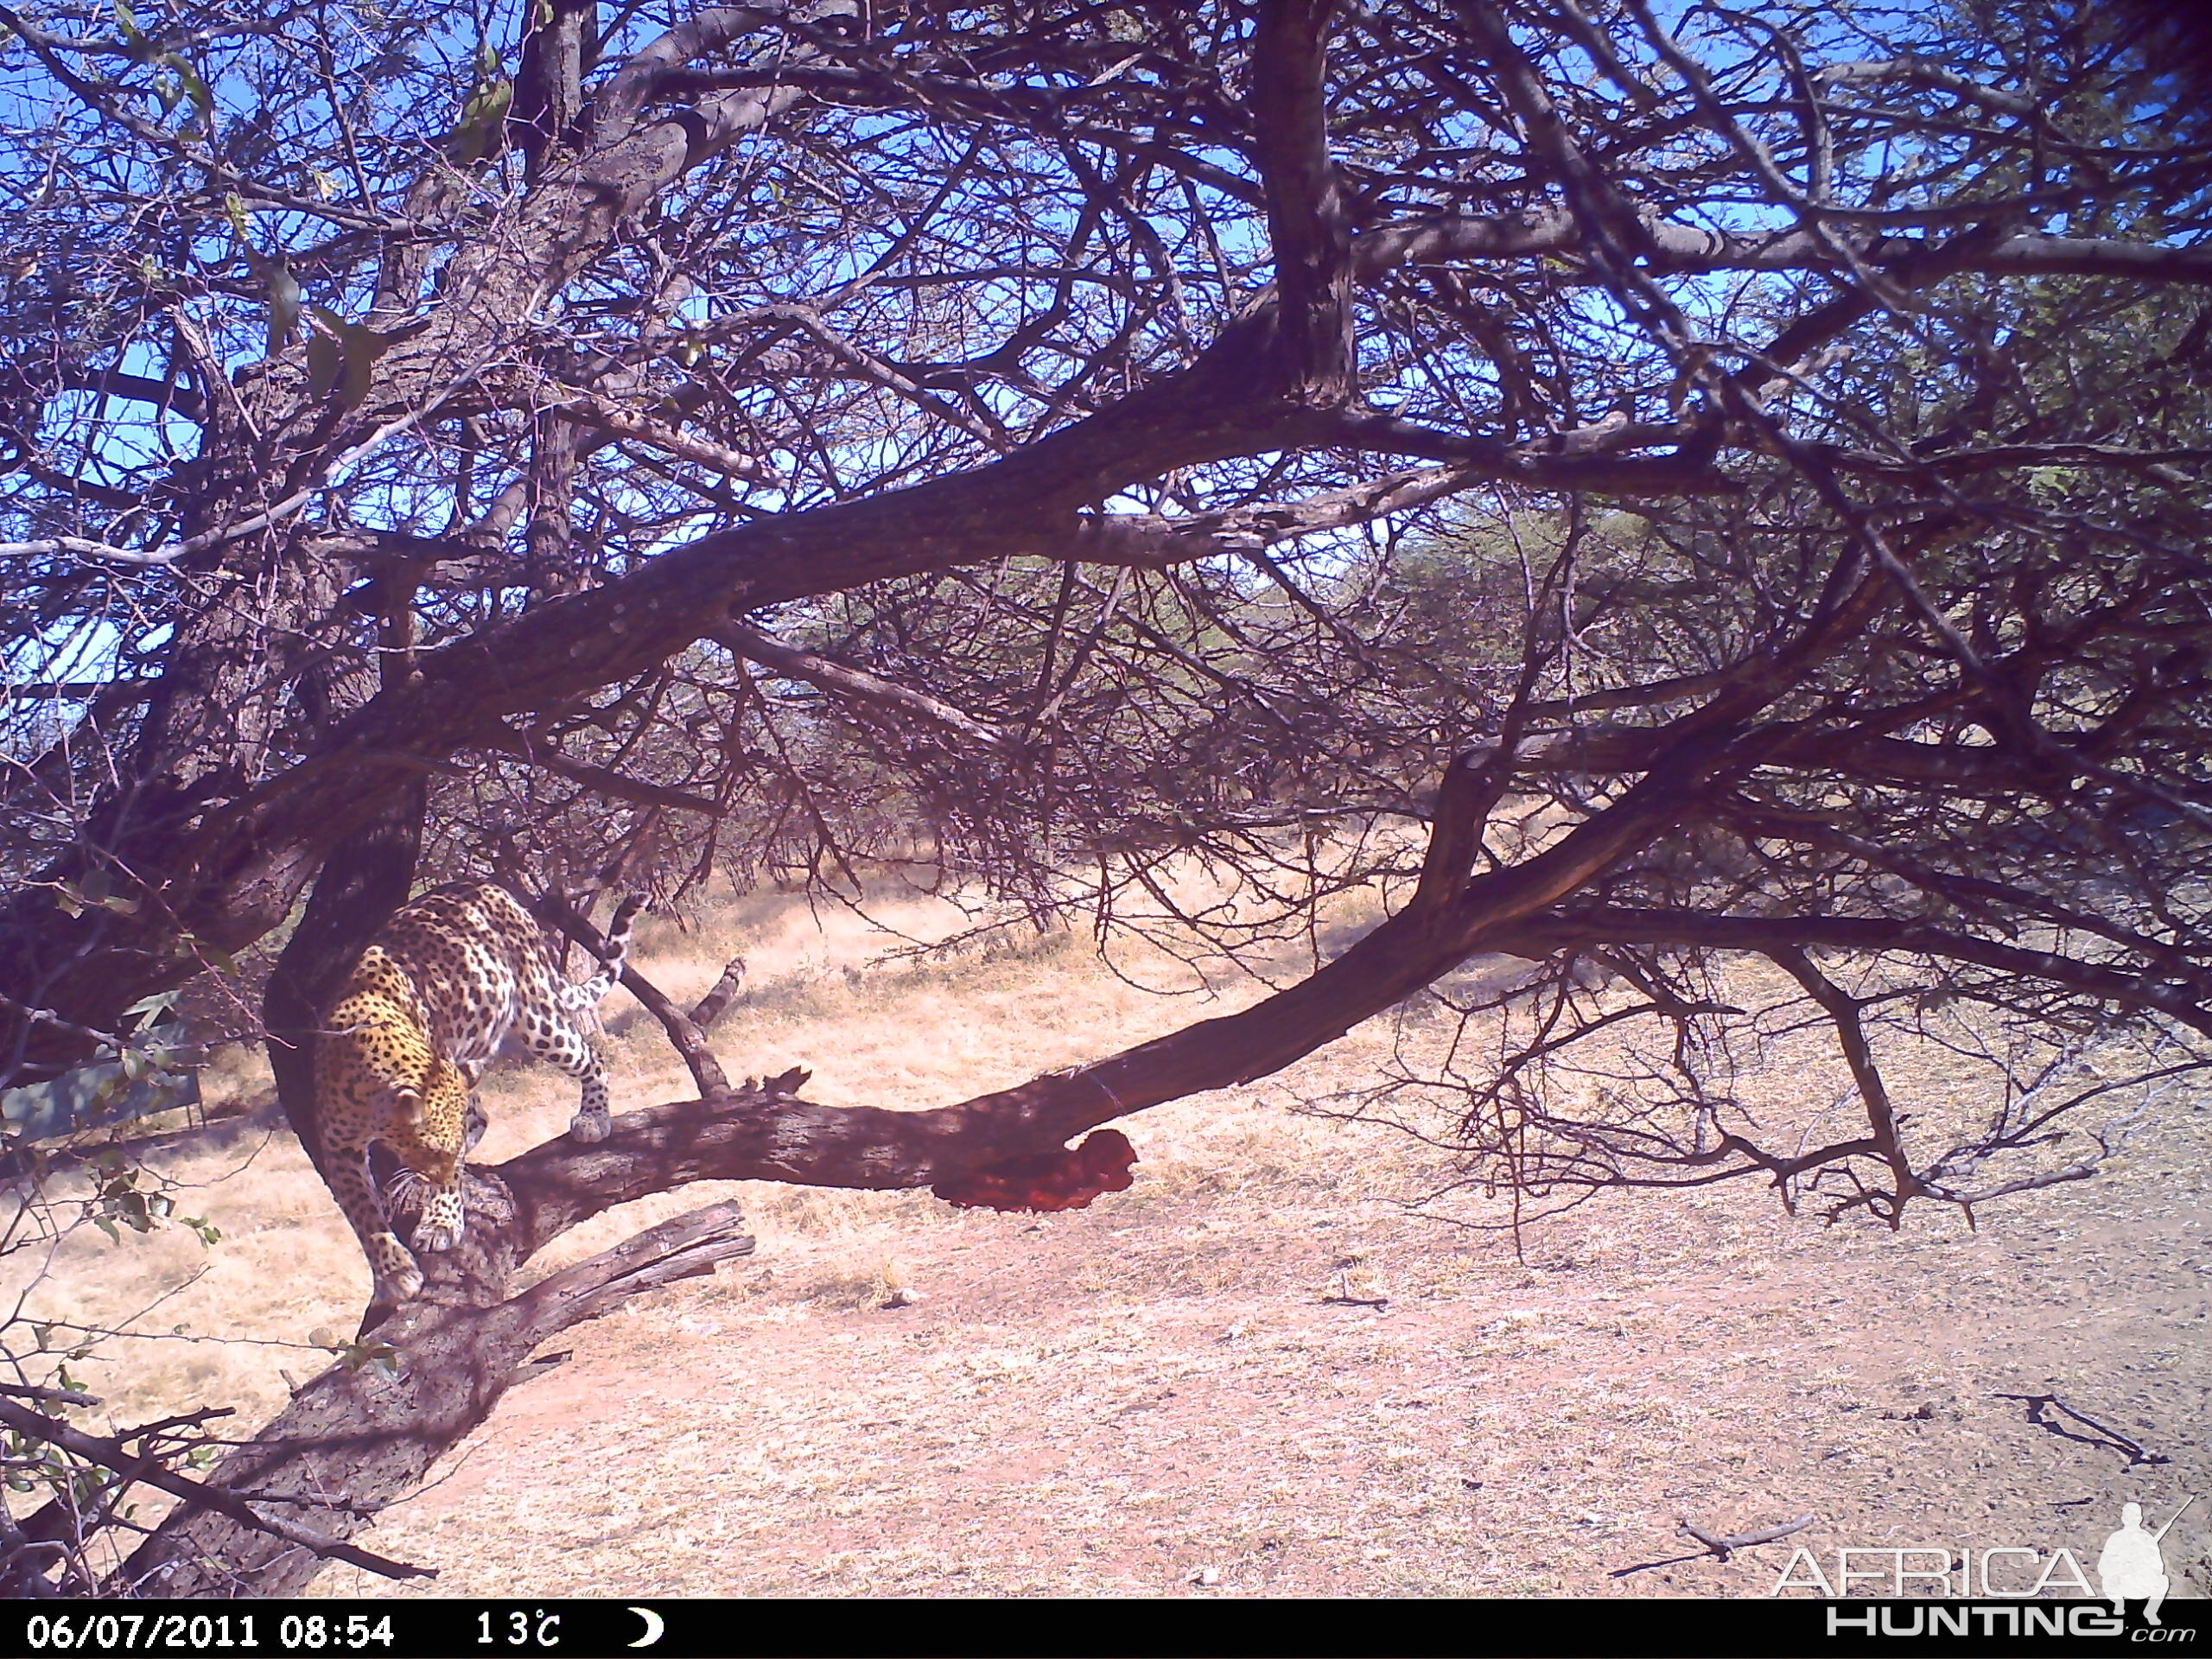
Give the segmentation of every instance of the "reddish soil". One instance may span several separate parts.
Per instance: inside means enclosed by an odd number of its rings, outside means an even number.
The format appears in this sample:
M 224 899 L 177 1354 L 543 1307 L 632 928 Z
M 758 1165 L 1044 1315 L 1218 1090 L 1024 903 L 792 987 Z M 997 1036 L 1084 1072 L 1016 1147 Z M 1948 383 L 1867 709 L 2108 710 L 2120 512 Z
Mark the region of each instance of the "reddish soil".
M 852 1241 L 789 1242 L 727 1276 L 578 1332 L 572 1362 L 512 1394 L 434 1486 L 392 1511 L 369 1540 L 378 1550 L 441 1566 L 436 1594 L 1766 1594 L 1799 1544 L 1832 1562 L 1838 1545 L 2069 1548 L 2088 1568 L 2127 1498 L 2160 1521 L 2190 1492 L 2212 1489 L 2212 1240 L 2198 1201 L 2212 1116 L 2183 1102 L 2159 1128 L 2158 1156 L 1989 1217 L 1979 1233 L 1932 1212 L 1901 1236 L 1784 1219 L 1758 1194 L 1625 1200 L 1551 1224 L 1517 1267 L 1504 1243 L 1336 1192 L 1313 1167 L 1226 1191 L 1202 1180 L 1107 1196 L 1089 1211 L 1043 1220 L 952 1212 L 921 1197 L 872 1200 L 898 1264 L 874 1277 L 842 1268 Z M 2004 1395 L 2053 1393 L 2172 1461 L 2144 1465 L 2075 1424 L 2063 1436 Z M 1815 1524 L 1784 1542 L 1697 1560 L 1677 1521 L 1740 1534 L 1808 1514 Z M 2202 1594 L 2212 1520 L 2202 1502 L 2166 1541 L 2167 1564 Z M 1139 1149 L 1205 1117 L 1204 1102 L 1133 1126 Z M 1321 1300 L 1344 1292 L 1389 1298 L 1381 1309 Z M 880 1306 L 902 1284 L 918 1303 Z

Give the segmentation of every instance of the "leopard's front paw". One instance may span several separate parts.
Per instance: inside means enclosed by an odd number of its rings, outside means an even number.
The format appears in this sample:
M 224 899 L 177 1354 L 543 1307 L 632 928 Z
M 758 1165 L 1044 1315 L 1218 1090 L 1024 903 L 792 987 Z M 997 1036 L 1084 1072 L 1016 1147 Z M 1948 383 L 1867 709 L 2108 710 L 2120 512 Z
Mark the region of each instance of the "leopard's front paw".
M 415 1251 L 419 1255 L 444 1253 L 456 1248 L 461 1237 L 466 1217 L 459 1194 L 440 1191 L 431 1194 L 414 1230 Z
M 385 1234 L 378 1241 L 378 1247 L 372 1252 L 372 1263 L 375 1283 L 372 1299 L 374 1306 L 395 1306 L 419 1298 L 424 1287 L 424 1278 L 413 1257 L 392 1234 Z
M 579 1111 L 573 1119 L 569 1129 L 569 1137 L 582 1143 L 589 1144 L 605 1141 L 612 1133 L 611 1114 L 603 1108 L 595 1111 L 587 1109 Z
M 427 1219 L 415 1230 L 415 1250 L 422 1254 L 438 1254 L 450 1251 L 459 1245 L 463 1230 L 461 1224 L 451 1222 L 433 1222 Z

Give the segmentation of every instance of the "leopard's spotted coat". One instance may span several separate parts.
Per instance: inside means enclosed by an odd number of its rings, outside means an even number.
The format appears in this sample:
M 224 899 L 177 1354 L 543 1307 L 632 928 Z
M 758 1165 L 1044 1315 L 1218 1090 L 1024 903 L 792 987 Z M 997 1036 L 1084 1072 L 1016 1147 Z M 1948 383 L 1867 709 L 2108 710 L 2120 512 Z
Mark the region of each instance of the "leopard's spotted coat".
M 532 1052 L 582 1081 L 582 1103 L 569 1131 L 578 1141 L 600 1141 L 612 1131 L 604 1068 L 591 1037 L 597 1005 L 620 977 L 638 899 L 626 900 L 613 916 L 600 971 L 579 984 L 565 980 L 537 924 L 505 890 L 490 884 L 455 884 L 426 892 L 395 913 L 366 949 L 326 1015 L 316 1053 L 317 1116 L 327 1179 L 368 1255 L 379 1305 L 407 1300 L 421 1292 L 418 1262 L 399 1239 L 366 1164 L 370 1145 L 380 1142 L 429 1191 L 413 1239 L 416 1252 L 450 1250 L 462 1236 L 461 1162 L 483 1128 L 473 1087 L 512 1030 Z

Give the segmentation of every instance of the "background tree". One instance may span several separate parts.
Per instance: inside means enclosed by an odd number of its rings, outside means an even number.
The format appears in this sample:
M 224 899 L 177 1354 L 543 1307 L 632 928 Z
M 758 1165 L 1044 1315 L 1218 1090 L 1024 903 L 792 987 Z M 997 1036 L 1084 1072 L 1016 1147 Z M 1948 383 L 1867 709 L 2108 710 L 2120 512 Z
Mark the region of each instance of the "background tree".
M 702 1099 L 632 1114 L 605 1147 L 549 1146 L 474 1180 L 470 1247 L 430 1300 L 378 1327 L 405 1381 L 340 1367 L 213 1478 L 328 1542 L 419 1477 L 561 1325 L 744 1248 L 734 1212 L 700 1211 L 510 1300 L 512 1267 L 605 1205 L 701 1176 L 912 1186 L 993 1201 L 1094 1192 L 1119 1174 L 1111 1142 L 1052 1163 L 1066 1138 L 1151 1104 L 1278 1069 L 1486 951 L 1538 958 L 1548 979 L 1483 1067 L 1395 1080 L 1395 1098 L 1444 1089 L 1476 1175 L 1531 1193 L 1752 1176 L 1883 1217 L 2091 1173 L 2144 1090 L 2202 1064 L 2207 1013 L 2203 359 L 2212 347 L 2206 128 L 2107 10 L 2058 2 L 1879 6 L 1503 3 L 639 7 L 549 0 L 471 22 L 399 0 L 378 9 L 0 6 L 0 175 L 11 232 L 0 301 L 0 623 L 7 631 L 0 1080 L 44 1079 L 128 1037 L 150 996 L 228 966 L 308 902 L 265 1005 L 287 1110 L 314 1145 L 300 1075 L 318 997 L 416 872 L 574 875 L 620 856 L 671 899 L 720 871 L 835 880 L 871 856 L 1111 930 L 1172 857 L 1207 859 L 1240 902 L 1185 920 L 1222 949 L 1274 936 L 1344 886 L 1397 880 L 1390 918 L 1313 976 L 1249 1008 L 1083 1067 L 928 1114 L 812 1106 L 778 1084 L 734 1091 L 682 1011 L 658 1007 L 694 1065 Z M 317 1554 L 207 1500 L 167 1522 L 112 1582 L 189 1593 L 302 1584 Z M 1737 1084 L 1767 1032 L 1810 1018 L 1828 1029 L 1850 1083 L 1851 1128 L 1768 1125 Z M 1922 1135 L 1884 1070 L 1900 1036 L 1952 1043 L 1993 1077 L 1980 1118 Z M 1649 1026 L 1662 1038 L 1603 1089 L 1548 1088 L 1580 1034 Z M 1745 962 L 1781 993 L 1732 1001 Z

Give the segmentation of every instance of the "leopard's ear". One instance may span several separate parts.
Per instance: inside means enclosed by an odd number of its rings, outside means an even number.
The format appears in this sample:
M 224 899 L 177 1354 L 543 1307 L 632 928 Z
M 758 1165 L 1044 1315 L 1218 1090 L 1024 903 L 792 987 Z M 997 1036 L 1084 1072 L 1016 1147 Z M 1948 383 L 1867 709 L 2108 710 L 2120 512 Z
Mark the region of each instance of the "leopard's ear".
M 394 1103 L 401 1120 L 410 1122 L 419 1122 L 423 1115 L 423 1097 L 420 1091 L 411 1087 L 403 1086 L 394 1090 Z

